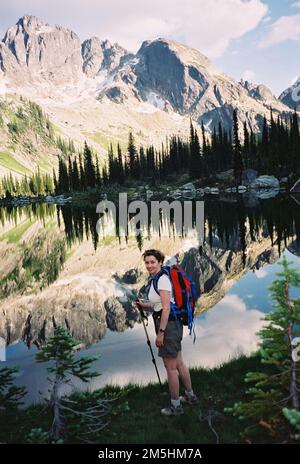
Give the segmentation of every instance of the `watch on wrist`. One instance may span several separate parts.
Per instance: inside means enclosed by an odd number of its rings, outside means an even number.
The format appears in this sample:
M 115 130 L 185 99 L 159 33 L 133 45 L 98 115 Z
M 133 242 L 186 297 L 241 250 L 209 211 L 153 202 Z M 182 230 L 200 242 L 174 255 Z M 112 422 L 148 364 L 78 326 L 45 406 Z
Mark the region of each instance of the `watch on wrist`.
M 165 333 L 165 329 L 159 328 L 159 332 L 161 333 Z

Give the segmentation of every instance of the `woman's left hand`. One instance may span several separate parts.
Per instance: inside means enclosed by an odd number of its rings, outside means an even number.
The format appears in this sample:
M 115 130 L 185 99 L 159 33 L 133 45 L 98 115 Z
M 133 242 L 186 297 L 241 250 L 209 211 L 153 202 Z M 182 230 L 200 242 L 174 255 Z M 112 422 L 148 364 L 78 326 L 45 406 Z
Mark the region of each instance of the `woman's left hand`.
M 155 343 L 157 347 L 162 347 L 164 343 L 164 332 L 163 334 L 162 332 L 158 334 L 156 338 L 156 342 Z

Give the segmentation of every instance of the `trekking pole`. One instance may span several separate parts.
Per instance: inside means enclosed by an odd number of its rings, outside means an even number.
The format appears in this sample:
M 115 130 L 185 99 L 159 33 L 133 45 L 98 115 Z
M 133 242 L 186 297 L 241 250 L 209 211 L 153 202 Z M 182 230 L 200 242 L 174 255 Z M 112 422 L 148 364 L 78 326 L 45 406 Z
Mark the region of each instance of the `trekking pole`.
M 147 343 L 149 347 L 151 353 L 152 359 L 153 365 L 154 363 L 155 368 L 158 378 L 161 390 L 163 391 L 163 388 L 158 370 L 151 344 L 144 320 L 145 319 L 147 319 L 147 317 L 141 307 L 138 305 L 139 310 L 142 318 L 142 321 L 144 329 L 146 335 Z

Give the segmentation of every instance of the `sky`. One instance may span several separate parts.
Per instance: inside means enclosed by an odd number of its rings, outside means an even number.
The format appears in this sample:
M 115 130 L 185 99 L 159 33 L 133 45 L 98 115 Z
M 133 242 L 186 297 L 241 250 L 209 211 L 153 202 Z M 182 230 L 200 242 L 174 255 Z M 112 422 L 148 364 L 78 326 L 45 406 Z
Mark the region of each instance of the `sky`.
M 159 37 L 172 39 L 197 49 L 204 54 L 221 70 L 238 80 L 242 78 L 258 84 L 262 83 L 268 86 L 276 96 L 296 81 L 300 74 L 300 0 L 149 0 L 145 2 L 138 0 L 0 0 L 0 36 L 2 40 L 7 29 L 15 24 L 25 14 L 35 15 L 50 25 L 58 24 L 74 31 L 82 41 L 93 36 L 119 43 L 130 51 L 136 52 L 144 40 L 152 40 Z

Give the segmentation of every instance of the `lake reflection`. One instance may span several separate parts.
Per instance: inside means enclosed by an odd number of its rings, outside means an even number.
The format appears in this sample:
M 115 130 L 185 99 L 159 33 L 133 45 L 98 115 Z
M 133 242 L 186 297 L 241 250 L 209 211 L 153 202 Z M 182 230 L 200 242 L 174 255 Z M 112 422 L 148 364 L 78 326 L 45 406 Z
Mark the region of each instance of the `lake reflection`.
M 133 245 L 121 243 L 117 239 L 108 245 L 99 241 L 95 228 L 97 216 L 92 208 L 77 209 L 70 206 L 60 207 L 41 205 L 38 213 L 29 206 L 21 211 L 17 208 L 2 210 L 1 214 L 3 230 L 0 234 L 1 252 L 5 258 L 4 248 L 20 247 L 23 225 L 24 233 L 35 227 L 38 220 L 40 230 L 61 230 L 64 234 L 70 251 L 75 242 L 84 245 L 91 241 L 95 257 L 100 256 L 97 266 L 93 263 L 94 269 L 89 268 L 89 280 L 86 270 L 83 266 L 84 256 L 75 256 L 81 248 L 76 249 L 73 261 L 78 260 L 78 273 L 71 275 L 67 258 L 64 274 L 46 290 L 54 301 L 74 291 L 90 291 L 102 298 L 107 312 L 109 295 L 118 299 L 129 311 L 123 322 L 112 320 L 114 330 L 105 327 L 105 310 L 103 319 L 97 317 L 97 308 L 88 311 L 89 319 L 85 319 L 84 307 L 79 310 L 75 303 L 69 309 L 67 300 L 63 301 L 64 309 L 57 304 L 53 307 L 34 306 L 39 294 L 32 296 L 16 292 L 2 302 L 2 322 L 0 326 L 0 335 L 8 341 L 6 366 L 19 365 L 21 369 L 16 382 L 21 385 L 26 385 L 29 391 L 27 401 L 36 401 L 39 397 L 38 391 L 46 391 L 45 378 L 46 366 L 34 363 L 34 354 L 50 333 L 51 318 L 59 319 L 59 315 L 77 339 L 79 334 L 82 340 L 88 347 L 77 354 L 100 354 L 101 358 L 93 365 L 102 375 L 92 381 L 89 387 L 94 388 L 110 383 L 123 385 L 129 382 L 145 383 L 157 380 L 142 326 L 130 312 L 130 292 L 138 290 L 145 281 L 144 269 L 130 266 L 126 268 L 127 261 L 115 264 L 115 271 L 122 269 L 116 276 L 113 272 L 114 265 L 109 262 L 111 250 L 120 248 L 120 260 L 127 247 L 131 246 L 129 254 L 139 256 L 141 247 L 148 245 L 149 238 L 137 241 L 135 252 Z M 188 365 L 212 367 L 240 354 L 254 352 L 257 346 L 256 332 L 262 327 L 262 315 L 272 309 L 267 288 L 280 268 L 277 263 L 283 253 L 300 269 L 299 251 L 300 207 L 291 197 L 279 197 L 250 204 L 248 200 L 228 201 L 212 200 L 205 202 L 205 240 L 200 249 L 194 239 L 182 239 L 180 257 L 187 271 L 196 281 L 201 292 L 200 309 L 205 312 L 196 318 L 196 344 L 186 332 L 183 342 L 183 352 Z M 149 333 L 155 353 L 153 323 L 149 319 Z M 164 380 L 165 374 L 161 360 L 156 356 L 161 376 Z M 10 300 L 14 303 L 10 311 L 8 304 Z M 21 300 L 23 306 L 15 310 Z M 28 314 L 31 310 L 32 315 L 28 323 Z M 170 240 L 174 241 L 170 227 Z M 24 339 L 24 327 L 28 329 Z M 29 300 L 31 309 L 26 309 Z M 85 331 L 90 331 L 86 340 Z M 106 265 L 107 273 L 103 274 Z M 2 267 L 2 278 L 5 271 Z M 10 335 L 8 340 L 8 326 Z

